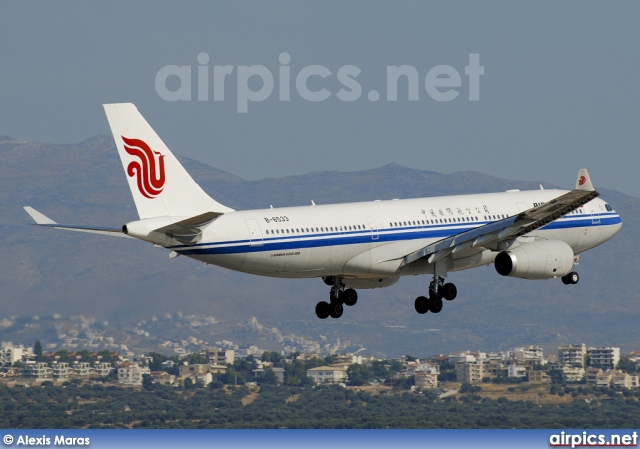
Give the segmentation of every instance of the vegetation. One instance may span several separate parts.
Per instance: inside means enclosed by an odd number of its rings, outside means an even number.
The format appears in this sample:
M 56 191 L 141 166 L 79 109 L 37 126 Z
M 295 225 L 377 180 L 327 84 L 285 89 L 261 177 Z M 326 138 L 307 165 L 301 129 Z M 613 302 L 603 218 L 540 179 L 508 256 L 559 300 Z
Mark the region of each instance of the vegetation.
M 477 386 L 465 386 L 465 393 L 440 399 L 433 393 L 426 394 L 403 392 L 382 394 L 335 386 L 320 386 L 313 388 L 264 385 L 258 388 L 224 386 L 218 380 L 205 389 L 194 385 L 178 389 L 146 382 L 144 388 L 135 389 L 95 384 L 80 385 L 70 382 L 62 388 L 45 382 L 42 386 L 23 388 L 0 385 L 0 428 L 255 428 L 578 428 L 640 428 L 640 392 L 634 391 L 552 385 L 558 395 L 570 395 L 576 397 L 589 393 L 595 396 L 589 403 L 576 398 L 567 403 L 538 405 L 528 401 L 510 401 L 501 396 L 495 400 L 481 396 Z

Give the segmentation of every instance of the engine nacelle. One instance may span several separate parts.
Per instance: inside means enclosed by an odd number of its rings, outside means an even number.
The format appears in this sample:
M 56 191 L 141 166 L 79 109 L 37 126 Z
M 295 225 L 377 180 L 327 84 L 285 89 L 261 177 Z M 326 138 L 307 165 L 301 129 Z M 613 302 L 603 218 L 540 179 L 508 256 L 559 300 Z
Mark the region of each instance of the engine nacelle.
M 494 263 L 497 272 L 502 275 L 527 279 L 547 279 L 564 276 L 571 272 L 574 264 L 574 251 L 566 242 L 555 240 L 543 240 L 528 243 L 511 250 L 501 252 L 496 257 Z

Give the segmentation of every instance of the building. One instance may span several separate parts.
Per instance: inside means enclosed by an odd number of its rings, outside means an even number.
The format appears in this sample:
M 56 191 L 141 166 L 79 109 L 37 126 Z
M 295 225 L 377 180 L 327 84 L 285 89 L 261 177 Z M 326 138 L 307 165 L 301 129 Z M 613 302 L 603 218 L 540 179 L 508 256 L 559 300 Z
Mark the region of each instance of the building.
M 20 346 L 13 346 L 9 343 L 0 349 L 0 367 L 8 367 L 12 366 L 16 362 L 22 360 L 24 347 Z
M 434 373 L 430 373 L 422 371 L 417 371 L 414 375 L 414 384 L 416 389 L 421 390 L 434 389 L 438 387 L 438 375 Z
M 481 363 L 458 363 L 455 365 L 456 369 L 456 378 L 457 382 L 466 383 L 480 383 L 484 375 L 484 365 Z
M 611 385 L 613 376 L 611 372 L 607 372 L 599 374 L 596 377 L 596 386 L 599 387 L 605 387 L 609 388 Z
M 191 364 L 189 365 L 181 365 L 179 368 L 179 374 L 180 378 L 185 378 L 191 375 L 197 375 L 209 373 L 214 374 L 221 374 L 226 373 L 227 369 L 226 365 L 198 364 Z
M 630 389 L 633 388 L 637 388 L 638 382 L 638 376 L 630 375 L 626 373 L 617 371 L 617 372 L 612 373 L 612 378 L 611 383 L 612 387 L 626 388 Z
M 598 367 L 604 370 L 611 370 L 615 369 L 620 359 L 620 348 L 610 347 L 603 347 L 599 348 L 588 348 L 587 353 L 589 360 L 589 366 Z
M 64 362 L 53 361 L 51 365 L 52 371 L 52 376 L 54 380 L 65 380 L 68 378 L 71 371 L 69 364 L 70 363 Z
M 597 376 L 601 374 L 603 374 L 603 370 L 599 368 L 593 367 L 588 367 L 585 374 L 586 383 L 592 385 L 596 385 L 597 381 Z
M 233 364 L 235 359 L 235 351 L 231 349 L 209 348 L 199 352 L 200 354 L 208 358 L 212 365 L 220 365 Z
M 318 367 L 307 370 L 307 375 L 313 379 L 315 383 L 338 383 L 346 381 L 347 377 L 347 367 L 343 366 L 336 367 L 330 366 L 321 366 L 323 367 Z
M 163 385 L 173 385 L 175 382 L 175 375 L 170 374 L 164 371 L 151 371 L 150 374 L 152 378 L 153 383 L 157 383 Z
M 569 382 L 580 382 L 584 376 L 585 372 L 584 368 L 580 367 L 576 367 L 571 365 L 567 365 L 562 368 L 564 381 Z
M 563 366 L 569 366 L 585 368 L 586 364 L 586 360 L 587 354 L 585 343 L 580 345 L 570 345 L 560 346 L 558 349 L 558 362 Z
M 200 384 L 205 387 L 209 385 L 213 380 L 213 375 L 209 372 L 204 373 L 191 373 L 184 377 L 184 380 L 190 379 L 194 384 Z
M 141 386 L 143 381 L 143 377 L 145 374 L 150 375 L 150 368 L 141 366 L 136 363 L 128 362 L 124 362 L 118 366 L 118 384 Z
M 512 352 L 514 360 L 527 365 L 544 364 L 544 357 L 542 348 L 535 346 L 529 345 L 531 346 L 516 348 Z
M 51 369 L 46 363 L 42 362 L 27 362 L 24 367 L 22 371 L 22 377 L 25 378 L 34 379 L 37 381 L 41 381 L 50 378 L 51 374 Z
M 627 356 L 628 360 L 636 364 L 640 362 L 640 351 L 633 351 Z
M 113 367 L 111 363 L 105 362 L 95 362 L 93 365 L 93 369 L 94 373 L 100 376 L 108 376 L 113 369 Z
M 507 366 L 507 376 L 513 378 L 523 378 L 527 376 L 527 371 L 524 365 L 516 364 L 514 363 Z
M 506 369 L 505 365 L 501 361 L 491 358 L 484 362 L 483 372 L 485 377 L 498 377 L 499 374 L 503 373 Z
M 540 370 L 529 370 L 528 373 L 528 381 L 532 383 L 548 382 L 549 380 L 546 371 Z
M 480 359 L 480 355 L 487 355 L 483 353 L 472 353 L 469 351 L 464 351 L 462 352 L 458 352 L 450 354 L 448 358 L 448 362 L 453 364 L 466 363 L 474 363 Z M 483 360 L 486 357 L 482 357 Z
M 74 374 L 78 375 L 79 376 L 85 377 L 90 375 L 92 371 L 90 363 L 85 362 L 81 362 L 75 361 L 77 362 L 74 362 L 72 367 Z

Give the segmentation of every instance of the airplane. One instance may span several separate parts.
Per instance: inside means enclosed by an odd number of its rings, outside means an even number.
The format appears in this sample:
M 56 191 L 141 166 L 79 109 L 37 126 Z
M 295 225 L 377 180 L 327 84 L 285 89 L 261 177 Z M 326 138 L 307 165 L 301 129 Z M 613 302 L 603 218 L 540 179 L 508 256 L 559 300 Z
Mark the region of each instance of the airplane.
M 427 295 L 415 298 L 414 305 L 417 314 L 440 313 L 444 300 L 454 300 L 457 295 L 456 285 L 445 281 L 449 272 L 493 264 L 499 275 L 534 280 L 560 278 L 566 285 L 579 283 L 579 275 L 573 270 L 582 253 L 611 239 L 622 227 L 622 218 L 599 196 L 586 169 L 580 169 L 575 188 L 569 191 L 544 189 L 528 191 L 510 190 L 505 192 L 336 204 L 289 207 L 236 211 L 217 202 L 195 182 L 132 103 L 103 104 L 139 217 L 117 228 L 60 224 L 28 206 L 23 207 L 39 226 L 139 239 L 171 250 L 170 258 L 183 255 L 205 263 L 256 275 L 285 278 L 320 278 L 330 287 L 329 301 L 319 301 L 314 310 L 319 319 L 340 318 L 345 306 L 354 306 L 358 299 L 357 289 L 385 288 L 396 283 L 402 275 L 431 275 Z

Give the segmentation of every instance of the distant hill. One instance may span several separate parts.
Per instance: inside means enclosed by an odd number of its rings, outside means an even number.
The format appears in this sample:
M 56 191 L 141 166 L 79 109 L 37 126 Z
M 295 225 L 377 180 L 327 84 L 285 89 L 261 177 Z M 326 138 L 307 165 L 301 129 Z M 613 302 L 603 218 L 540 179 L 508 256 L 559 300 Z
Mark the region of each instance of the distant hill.
M 366 347 L 368 353 L 388 355 L 413 354 L 426 355 L 460 349 L 498 350 L 525 344 L 539 344 L 551 351 L 559 344 L 584 342 L 592 346 L 615 345 L 627 350 L 640 349 L 640 337 L 636 330 L 640 307 L 640 278 L 637 271 L 640 199 L 606 189 L 606 180 L 594 180 L 603 197 L 623 216 L 623 230 L 607 244 L 584 254 L 577 269 L 582 279 L 577 286 L 565 287 L 559 280 L 533 281 L 501 278 L 491 266 L 450 275 L 459 288 L 459 296 L 438 315 L 417 316 L 413 308 L 413 298 L 425 292 L 429 281 L 427 276 L 404 278 L 392 288 L 361 291 L 358 305 L 348 309 L 340 320 L 318 320 L 313 312 L 316 301 L 326 298 L 329 291 L 320 280 L 284 280 L 256 277 L 208 266 L 183 257 L 170 260 L 166 251 L 141 242 L 36 228 L 21 207 L 28 204 L 61 222 L 119 226 L 138 217 L 111 137 L 98 136 L 78 144 L 60 145 L 18 141 L 9 137 L 0 138 L 0 316 L 63 315 L 84 315 L 123 324 L 165 313 L 207 314 L 218 319 L 211 341 L 221 337 L 241 343 L 255 338 L 240 325 L 253 315 L 266 327 L 277 327 L 282 334 L 294 333 L 315 339 L 336 338 Z M 189 159 L 179 159 L 205 190 L 222 203 L 237 209 L 328 203 L 539 188 L 539 182 L 519 182 L 468 172 L 445 175 L 432 171 L 422 171 L 391 164 L 377 169 L 355 172 L 321 172 L 283 178 L 249 181 Z M 253 341 L 257 345 L 277 349 L 277 341 Z M 573 187 L 574 173 L 568 173 L 565 188 Z

